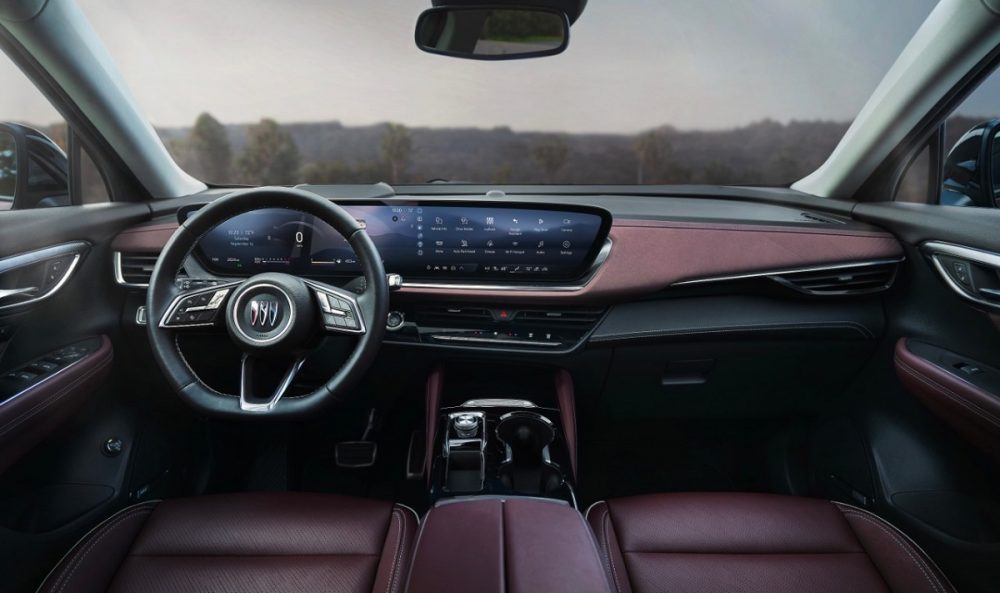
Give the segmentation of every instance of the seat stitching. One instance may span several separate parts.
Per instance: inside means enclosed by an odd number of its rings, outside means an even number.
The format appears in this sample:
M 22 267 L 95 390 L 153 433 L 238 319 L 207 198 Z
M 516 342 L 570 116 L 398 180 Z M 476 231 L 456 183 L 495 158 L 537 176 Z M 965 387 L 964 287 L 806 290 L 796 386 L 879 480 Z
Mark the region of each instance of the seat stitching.
M 625 590 L 621 586 L 614 561 L 613 556 L 610 551 L 611 545 L 608 530 L 610 522 L 610 512 L 606 504 L 605 507 L 602 525 L 604 544 L 604 555 L 611 569 L 612 574 L 617 590 L 621 593 Z
M 95 534 L 96 537 L 87 544 L 74 559 L 72 568 L 68 573 L 64 572 L 62 576 L 56 581 L 60 583 L 57 593 L 61 593 L 72 579 L 78 568 L 82 565 L 83 561 L 100 541 L 114 530 L 118 526 L 126 520 L 141 513 L 153 511 L 151 507 L 141 507 L 127 512 L 122 515 L 101 529 L 100 535 Z
M 940 583 L 934 574 L 922 560 L 919 556 L 914 554 L 910 547 L 894 533 L 888 529 L 883 523 L 852 509 L 841 509 L 842 513 L 860 518 L 873 525 L 891 538 L 909 557 L 918 567 L 925 578 L 936 592 L 942 593 L 946 590 Z
M 947 387 L 930 378 L 925 376 L 902 360 L 897 357 L 896 362 L 900 365 L 900 370 L 928 386 L 936 392 L 950 399 L 991 424 L 1000 428 L 1000 421 L 988 410 L 954 392 Z
M 401 513 L 398 509 L 394 508 L 392 512 L 393 519 L 397 521 L 399 525 L 399 537 L 397 543 L 396 551 L 393 559 L 393 563 L 390 569 L 390 578 L 387 586 L 386 593 L 393 591 L 397 575 L 398 561 L 402 553 L 405 535 L 404 522 L 401 517 Z

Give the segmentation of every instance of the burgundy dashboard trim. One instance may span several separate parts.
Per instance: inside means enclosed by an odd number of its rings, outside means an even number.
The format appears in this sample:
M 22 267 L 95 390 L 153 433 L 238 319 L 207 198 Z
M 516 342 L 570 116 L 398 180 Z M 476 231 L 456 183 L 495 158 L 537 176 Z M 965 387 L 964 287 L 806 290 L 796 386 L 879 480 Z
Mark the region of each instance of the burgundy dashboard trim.
M 656 292 L 678 283 L 705 278 L 792 268 L 897 258 L 903 255 L 902 247 L 891 234 L 875 229 L 835 228 L 831 225 L 818 226 L 681 221 L 620 218 L 614 220 L 609 235 L 612 246 L 606 260 L 578 286 L 554 286 L 549 290 L 543 285 L 520 289 L 514 285 L 497 290 L 460 286 L 405 286 L 396 294 L 403 296 L 474 300 L 495 300 L 499 295 L 509 302 L 545 301 L 555 303 L 605 302 Z M 177 227 L 175 222 L 140 225 L 119 234 L 112 243 L 113 250 L 149 253 L 160 250 Z
M 560 414 L 560 418 L 564 433 L 564 437 L 569 456 L 572 474 L 575 481 L 579 481 L 577 455 L 577 437 L 575 395 L 574 385 L 572 376 L 566 369 L 560 368 L 555 371 L 555 391 Z
M 112 251 L 143 253 L 159 253 L 173 234 L 179 227 L 178 223 L 174 222 L 159 223 L 140 225 L 123 231 L 114 238 L 111 245 Z
M 501 293 L 508 301 L 603 302 L 655 292 L 682 281 L 715 276 L 847 262 L 876 260 L 902 257 L 903 251 L 897 240 L 890 234 L 878 231 L 731 224 L 654 221 L 624 219 L 615 221 L 609 235 L 613 245 L 607 259 L 588 282 L 577 290 L 506 290 Z M 459 287 L 437 288 L 403 287 L 400 294 L 435 296 L 441 298 L 469 299 L 496 298 L 496 293 Z
M 426 483 L 430 486 L 432 461 L 435 455 L 434 446 L 436 437 L 437 425 L 443 389 L 444 371 L 442 367 L 436 365 L 428 375 L 425 390 L 425 446 L 424 471 L 426 478 Z

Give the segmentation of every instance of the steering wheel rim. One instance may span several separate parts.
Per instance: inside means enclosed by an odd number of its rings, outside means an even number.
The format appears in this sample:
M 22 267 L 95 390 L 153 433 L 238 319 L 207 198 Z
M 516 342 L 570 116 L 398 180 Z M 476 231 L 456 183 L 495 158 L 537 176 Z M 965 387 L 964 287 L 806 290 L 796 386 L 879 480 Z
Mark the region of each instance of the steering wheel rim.
M 147 331 L 153 354 L 169 385 L 185 401 L 200 411 L 216 416 L 245 417 L 266 412 L 267 417 L 287 418 L 309 414 L 339 400 L 360 378 L 374 360 L 385 333 L 385 321 L 389 305 L 389 286 L 378 250 L 364 228 L 346 211 L 332 202 L 300 189 L 266 187 L 236 191 L 212 202 L 189 217 L 168 240 L 159 257 L 150 278 L 146 303 L 148 318 Z M 241 396 L 221 393 L 203 383 L 186 361 L 177 344 L 178 331 L 159 323 L 183 292 L 175 286 L 176 275 L 200 239 L 217 225 L 237 215 L 264 208 L 280 208 L 296 210 L 315 216 L 332 227 L 347 240 L 355 253 L 365 278 L 366 289 L 356 300 L 364 328 L 353 351 L 340 368 L 318 389 L 306 395 L 284 398 L 278 397 L 267 408 L 247 409 Z M 241 286 L 253 281 L 256 276 L 241 281 Z M 298 361 L 291 372 L 292 377 L 302 362 Z M 227 313 L 225 324 L 233 323 Z M 248 355 L 244 349 L 244 365 Z

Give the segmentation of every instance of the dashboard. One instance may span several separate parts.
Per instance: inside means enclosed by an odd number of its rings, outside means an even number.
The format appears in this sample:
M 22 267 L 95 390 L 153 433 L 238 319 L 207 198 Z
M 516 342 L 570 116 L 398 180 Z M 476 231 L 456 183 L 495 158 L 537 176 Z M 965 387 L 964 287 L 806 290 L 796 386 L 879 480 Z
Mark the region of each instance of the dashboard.
M 362 224 L 380 252 L 387 272 L 401 274 L 408 278 L 463 279 L 499 278 L 552 281 L 579 279 L 587 273 L 604 244 L 611 226 L 611 215 L 603 209 L 586 207 L 537 208 L 526 205 L 458 203 L 438 204 L 415 202 L 402 204 L 350 203 L 341 205 Z M 360 267 L 347 241 L 329 225 L 304 212 L 279 208 L 269 208 L 243 213 L 221 224 L 201 238 L 194 254 L 210 272 L 224 276 L 246 276 L 266 272 L 281 272 L 307 276 L 334 276 L 360 273 Z M 190 206 L 178 213 L 181 223 L 198 208 Z

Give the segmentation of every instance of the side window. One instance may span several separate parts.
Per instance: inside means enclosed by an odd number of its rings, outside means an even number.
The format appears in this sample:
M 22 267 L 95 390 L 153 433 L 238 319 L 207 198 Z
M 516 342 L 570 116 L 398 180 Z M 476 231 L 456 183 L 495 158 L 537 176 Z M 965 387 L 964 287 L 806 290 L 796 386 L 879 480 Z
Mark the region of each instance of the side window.
M 1000 71 L 995 71 L 970 95 L 955 110 L 945 124 L 944 141 L 945 156 L 942 168 L 937 203 L 942 205 L 976 207 L 996 207 L 1000 206 L 1000 128 Z
M 0 97 L 0 210 L 42 208 L 108 201 L 109 197 L 102 177 L 90 157 L 76 142 L 72 142 L 73 134 L 66 123 L 45 97 L 13 62 L 0 55 L 0 88 L 4 89 Z M 73 182 L 74 170 L 77 174 L 78 183 Z

